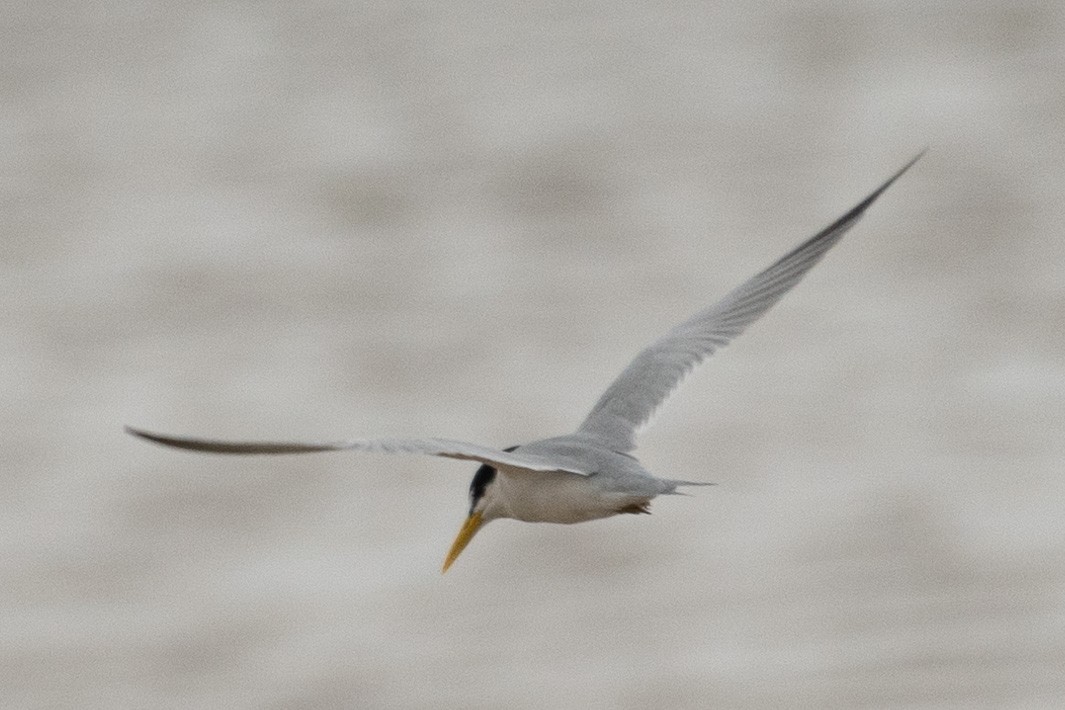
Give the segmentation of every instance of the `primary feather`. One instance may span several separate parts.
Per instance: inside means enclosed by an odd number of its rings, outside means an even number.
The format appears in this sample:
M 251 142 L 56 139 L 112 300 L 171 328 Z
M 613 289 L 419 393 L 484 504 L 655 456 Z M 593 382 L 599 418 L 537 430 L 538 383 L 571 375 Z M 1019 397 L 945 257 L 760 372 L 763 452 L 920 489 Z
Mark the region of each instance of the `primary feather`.
M 922 151 L 846 214 L 734 290 L 717 303 L 695 314 L 641 351 L 603 393 L 575 434 L 534 442 L 507 451 L 468 442 L 436 438 L 354 440 L 339 442 L 235 442 L 164 435 L 126 427 L 127 432 L 150 441 L 175 448 L 218 454 L 292 454 L 344 450 L 397 454 L 418 454 L 476 461 L 495 467 L 504 467 L 514 472 L 555 472 L 604 477 L 611 468 L 626 467 L 631 457 L 623 456 L 636 447 L 635 436 L 686 375 L 716 350 L 724 346 L 765 313 L 813 267 L 863 215 L 867 208 L 923 155 Z M 694 483 L 666 480 L 667 488 Z
M 765 313 L 789 291 L 860 218 L 873 202 L 921 157 L 922 151 L 856 206 L 823 230 L 729 293 L 719 302 L 697 313 L 642 350 L 604 392 L 578 430 L 596 438 L 616 451 L 627 452 L 636 448 L 636 435 L 689 372 L 718 349 L 726 345 Z
M 310 453 L 344 450 L 392 454 L 417 454 L 476 461 L 495 466 L 503 466 L 531 471 L 559 471 L 584 475 L 591 473 L 586 465 L 566 455 L 545 456 L 514 451 L 505 451 L 472 443 L 438 438 L 356 440 L 340 442 L 237 442 L 165 435 L 146 431 L 126 426 L 126 432 L 156 443 L 176 448 L 208 453 L 241 455 L 256 454 L 268 455 Z

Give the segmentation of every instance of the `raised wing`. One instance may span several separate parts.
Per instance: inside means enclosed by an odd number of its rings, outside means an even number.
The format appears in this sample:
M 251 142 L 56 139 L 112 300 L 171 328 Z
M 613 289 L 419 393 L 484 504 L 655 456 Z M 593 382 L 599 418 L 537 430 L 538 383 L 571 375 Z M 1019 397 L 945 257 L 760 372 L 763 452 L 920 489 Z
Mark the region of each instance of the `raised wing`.
M 712 353 L 727 344 L 778 302 L 860 218 L 869 206 L 923 155 L 922 151 L 866 198 L 832 224 L 726 295 L 721 301 L 694 315 L 642 350 L 602 395 L 578 430 L 591 435 L 616 451 L 627 452 L 635 448 L 635 436 L 687 374 Z
M 392 454 L 417 454 L 475 461 L 494 466 L 503 466 L 534 471 L 561 471 L 588 476 L 592 471 L 573 457 L 525 454 L 518 450 L 508 452 L 471 443 L 437 438 L 356 440 L 344 442 L 303 443 L 297 442 L 235 442 L 172 436 L 148 432 L 127 426 L 125 430 L 131 434 L 155 443 L 175 448 L 215 454 L 246 455 L 268 455 L 309 453 L 346 450 Z

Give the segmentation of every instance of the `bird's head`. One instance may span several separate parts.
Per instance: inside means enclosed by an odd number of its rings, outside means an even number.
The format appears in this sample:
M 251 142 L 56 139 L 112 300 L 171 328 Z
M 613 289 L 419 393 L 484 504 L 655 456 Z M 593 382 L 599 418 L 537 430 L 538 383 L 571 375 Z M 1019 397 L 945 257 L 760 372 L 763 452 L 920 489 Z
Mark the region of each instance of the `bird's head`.
M 503 517 L 497 496 L 498 488 L 498 471 L 493 467 L 485 463 L 477 469 L 469 488 L 469 512 L 446 557 L 442 571 L 446 572 L 476 534 L 487 522 L 498 517 Z M 512 451 L 517 447 L 510 447 L 505 451 Z

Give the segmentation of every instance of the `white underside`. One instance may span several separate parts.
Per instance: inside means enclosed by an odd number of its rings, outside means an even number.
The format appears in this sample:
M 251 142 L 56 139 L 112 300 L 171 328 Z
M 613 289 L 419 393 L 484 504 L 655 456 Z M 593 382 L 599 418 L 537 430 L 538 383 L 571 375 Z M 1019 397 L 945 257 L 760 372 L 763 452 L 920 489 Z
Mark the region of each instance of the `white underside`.
M 547 522 L 569 524 L 609 517 L 618 513 L 626 506 L 647 504 L 655 495 L 629 493 L 604 490 L 599 478 L 558 472 L 544 473 L 506 473 L 500 470 L 486 514 L 487 517 L 506 517 L 528 522 Z

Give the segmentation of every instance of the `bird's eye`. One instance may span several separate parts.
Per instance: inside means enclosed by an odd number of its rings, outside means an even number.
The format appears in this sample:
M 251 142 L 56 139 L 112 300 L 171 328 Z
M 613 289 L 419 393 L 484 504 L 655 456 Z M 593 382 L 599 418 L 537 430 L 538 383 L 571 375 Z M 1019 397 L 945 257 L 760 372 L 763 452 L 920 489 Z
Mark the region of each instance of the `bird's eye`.
M 496 469 L 486 464 L 478 469 L 470 485 L 469 494 L 471 511 L 476 503 L 484 494 L 486 488 L 496 476 Z

